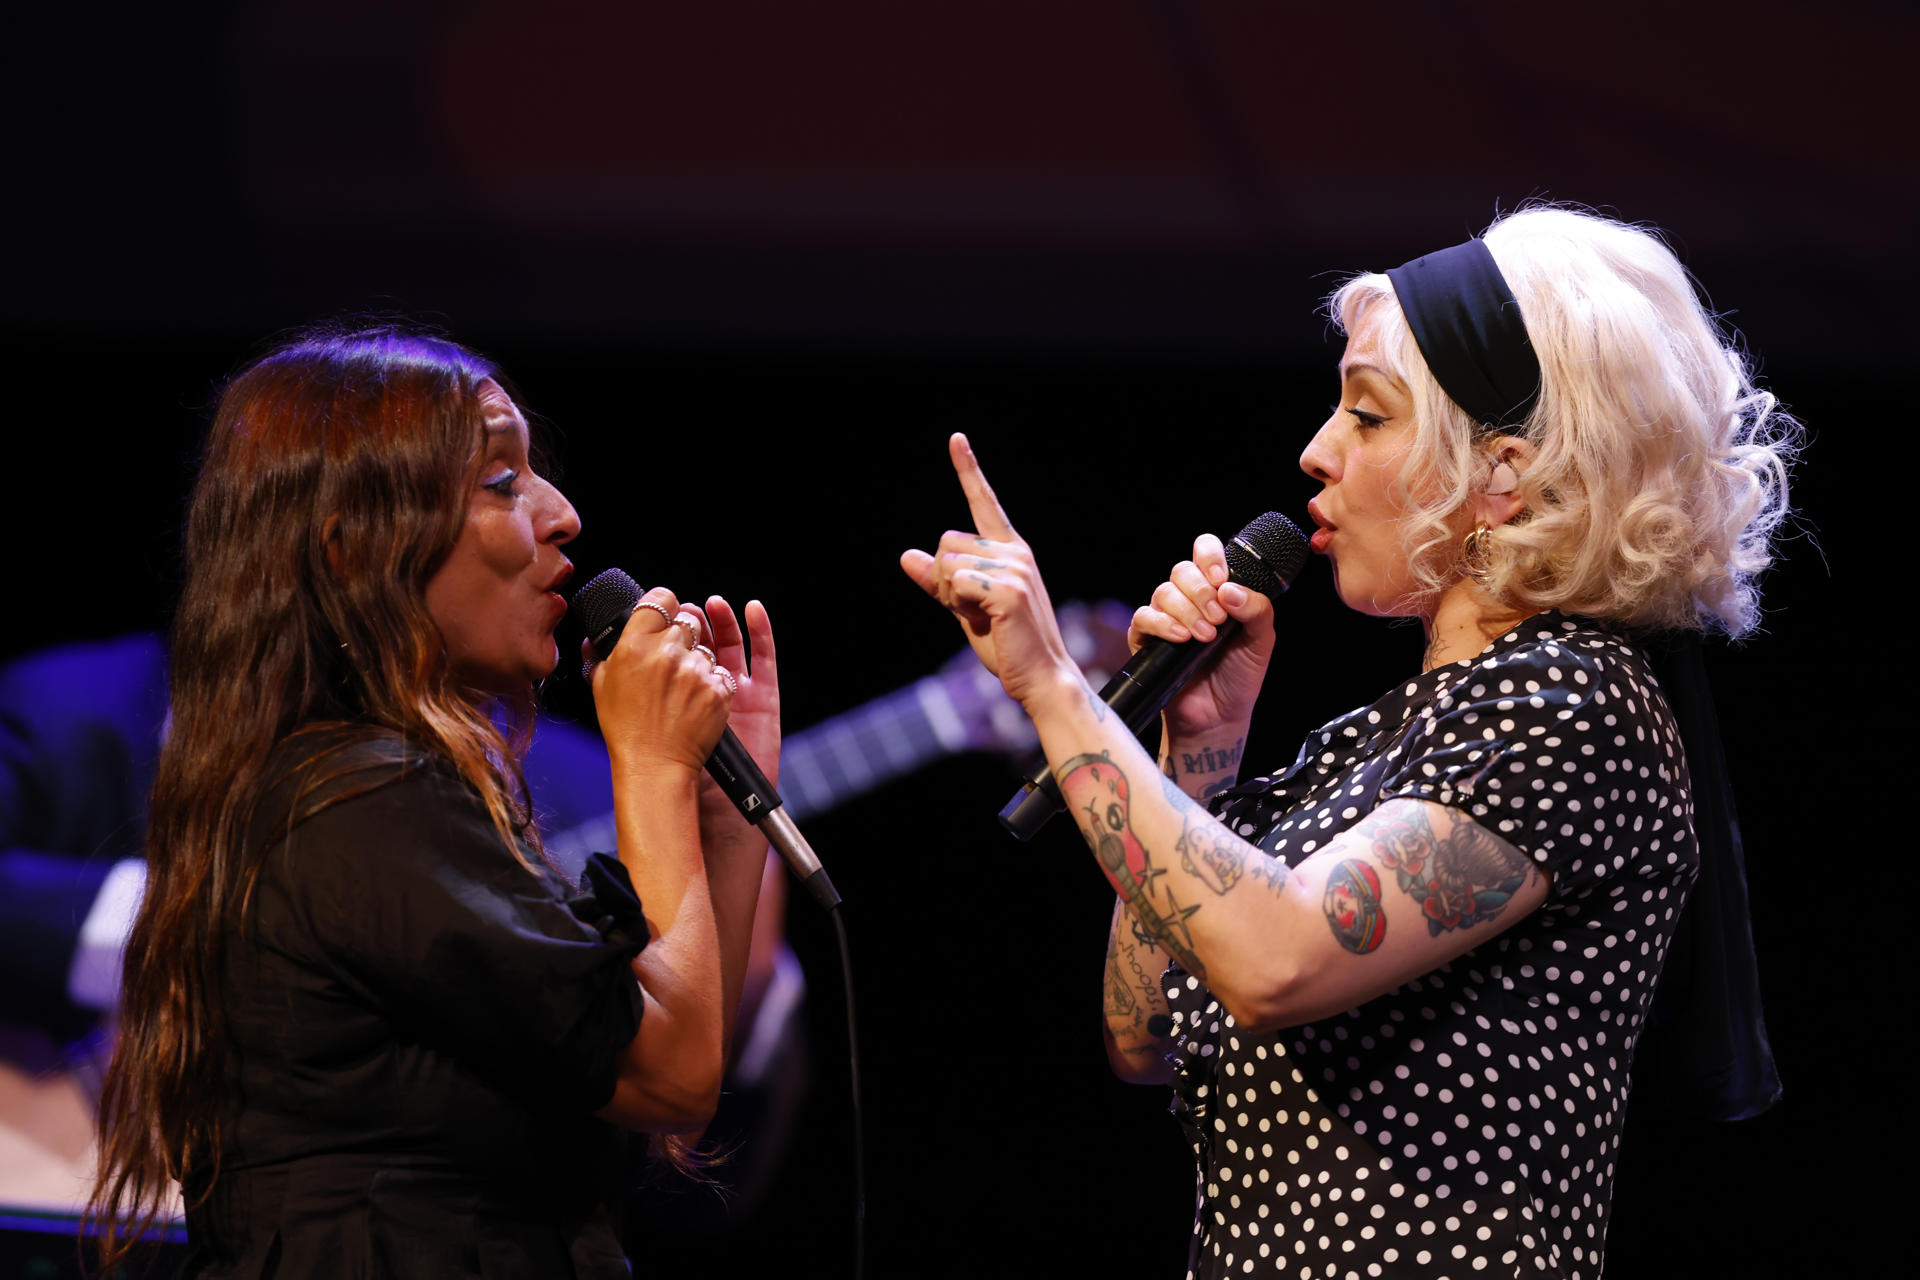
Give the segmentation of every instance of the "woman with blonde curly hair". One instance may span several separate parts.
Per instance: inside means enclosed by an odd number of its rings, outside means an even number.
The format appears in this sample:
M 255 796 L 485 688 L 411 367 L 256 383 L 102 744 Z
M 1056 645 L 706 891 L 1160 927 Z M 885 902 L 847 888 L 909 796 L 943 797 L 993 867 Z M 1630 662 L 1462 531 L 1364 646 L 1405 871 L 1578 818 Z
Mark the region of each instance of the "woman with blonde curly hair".
M 1427 641 L 1419 671 L 1398 672 L 1384 697 L 1313 732 L 1289 769 L 1241 780 L 1236 765 L 1276 640 L 1270 600 L 1230 578 L 1220 539 L 1206 534 L 1135 617 L 1135 639 L 1228 641 L 1164 710 L 1159 771 L 1066 659 L 1031 549 L 1014 532 L 962 436 L 951 448 L 977 527 L 902 557 L 906 572 L 959 617 L 978 653 L 1031 715 L 1067 804 L 1119 895 L 1109 942 L 1105 1004 L 1108 1057 L 1124 1079 L 1170 1082 L 1197 1161 L 1194 1276 L 1596 1276 L 1601 1270 L 1613 1172 L 1637 1049 L 1688 892 L 1700 877 L 1719 905 L 1738 901 L 1738 870 L 1718 815 L 1720 781 L 1669 709 L 1691 691 L 1664 687 L 1648 654 L 1678 634 L 1750 630 L 1771 533 L 1786 511 L 1786 469 L 1796 428 L 1753 383 L 1671 252 L 1648 232 L 1577 211 L 1533 207 L 1500 220 L 1481 238 L 1345 284 L 1330 301 L 1345 338 L 1340 402 L 1299 458 L 1314 483 L 1312 550 L 1330 559 L 1340 599 L 1362 613 L 1420 619 Z M 1768 1105 L 1778 1088 L 1757 1036 L 1721 1065 L 1717 1101 L 1734 1114 Z M 1738 955 L 1743 938 L 1705 930 L 1696 944 Z

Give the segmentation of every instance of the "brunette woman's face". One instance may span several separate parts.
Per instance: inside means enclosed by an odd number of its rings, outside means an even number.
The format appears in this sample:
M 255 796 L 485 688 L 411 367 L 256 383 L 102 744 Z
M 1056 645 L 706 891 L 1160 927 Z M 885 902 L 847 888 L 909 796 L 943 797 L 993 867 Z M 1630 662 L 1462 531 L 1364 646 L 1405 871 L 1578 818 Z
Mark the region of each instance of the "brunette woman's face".
M 1340 365 L 1341 400 L 1300 457 L 1301 469 L 1324 486 L 1308 507 L 1319 528 L 1311 537 L 1312 550 L 1330 557 L 1339 595 L 1350 608 L 1373 615 L 1398 616 L 1416 612 L 1420 594 L 1400 540 L 1400 522 L 1406 511 L 1398 486 L 1413 437 L 1413 401 L 1406 388 L 1388 373 L 1377 344 L 1376 326 L 1367 315 L 1353 327 Z
M 505 391 L 490 380 L 480 384 L 485 430 L 482 461 L 468 496 L 465 520 L 457 543 L 426 585 L 426 608 L 440 630 L 455 677 L 469 687 L 490 694 L 520 691 L 551 673 L 559 660 L 553 633 L 568 605 L 558 592 L 573 570 L 560 547 L 579 533 L 579 517 L 563 495 L 530 467 L 528 425 Z

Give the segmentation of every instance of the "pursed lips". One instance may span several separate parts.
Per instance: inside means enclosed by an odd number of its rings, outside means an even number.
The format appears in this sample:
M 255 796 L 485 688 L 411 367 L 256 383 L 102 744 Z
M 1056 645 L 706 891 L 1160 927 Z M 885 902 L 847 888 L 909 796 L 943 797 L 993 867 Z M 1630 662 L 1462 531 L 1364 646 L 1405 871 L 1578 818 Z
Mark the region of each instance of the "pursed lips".
M 544 595 L 550 598 L 554 603 L 556 610 L 552 626 L 556 627 L 564 617 L 569 606 L 564 596 L 560 594 L 560 589 L 573 575 L 574 567 L 571 562 L 563 558 L 559 569 L 542 590 Z
M 1309 501 L 1308 508 L 1309 515 L 1320 527 L 1314 532 L 1309 541 L 1311 549 L 1316 553 L 1325 554 L 1337 526 L 1323 515 L 1316 501 Z

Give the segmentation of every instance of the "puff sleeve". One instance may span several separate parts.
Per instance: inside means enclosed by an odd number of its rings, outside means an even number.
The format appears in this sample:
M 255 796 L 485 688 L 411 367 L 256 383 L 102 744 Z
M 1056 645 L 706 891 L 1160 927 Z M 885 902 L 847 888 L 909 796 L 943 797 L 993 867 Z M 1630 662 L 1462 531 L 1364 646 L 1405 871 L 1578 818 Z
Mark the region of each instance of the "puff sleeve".
M 577 891 L 554 874 L 531 871 L 508 851 L 475 793 L 448 766 L 428 764 L 330 805 L 296 826 L 270 858 L 266 874 L 287 909 L 264 913 L 288 926 L 278 945 L 307 950 L 340 987 L 402 1035 L 414 1037 L 514 1091 L 569 1110 L 593 1111 L 612 1097 L 620 1052 L 636 1034 L 643 1004 L 630 962 L 649 941 L 646 921 L 626 870 L 614 859 L 596 854 Z
M 1685 757 L 1678 731 L 1642 653 L 1615 637 L 1567 626 L 1543 628 L 1534 640 L 1476 662 L 1419 711 L 1392 757 L 1379 791 L 1380 801 L 1407 795 L 1462 809 L 1553 873 L 1556 900 L 1585 897 L 1632 865 L 1640 874 L 1690 881 L 1697 867 Z

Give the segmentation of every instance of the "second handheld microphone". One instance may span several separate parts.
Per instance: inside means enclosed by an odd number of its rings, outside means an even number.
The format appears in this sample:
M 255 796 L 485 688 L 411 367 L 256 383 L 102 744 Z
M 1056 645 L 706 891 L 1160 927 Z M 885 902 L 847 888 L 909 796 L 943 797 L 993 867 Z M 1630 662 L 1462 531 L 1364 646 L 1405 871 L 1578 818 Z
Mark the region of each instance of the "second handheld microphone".
M 837 907 L 841 900 L 822 864 L 783 806 L 783 802 L 733 731 L 728 727 L 707 762 L 706 769 L 751 825 L 760 828 L 813 896 L 829 911 Z M 597 659 L 604 660 L 611 654 L 643 593 L 637 582 L 619 568 L 611 568 L 596 576 L 576 593 L 572 606 Z
M 1150 637 L 1106 685 L 1099 696 L 1138 738 L 1218 646 L 1238 631 L 1238 621 L 1228 618 L 1212 641 L 1174 643 Z M 1284 515 L 1268 511 L 1248 524 L 1224 546 L 1230 580 L 1272 598 L 1284 592 L 1305 561 L 1309 546 L 1297 526 Z M 1043 760 L 999 814 L 1002 824 L 1021 841 L 1029 840 L 1064 804 L 1048 763 Z

